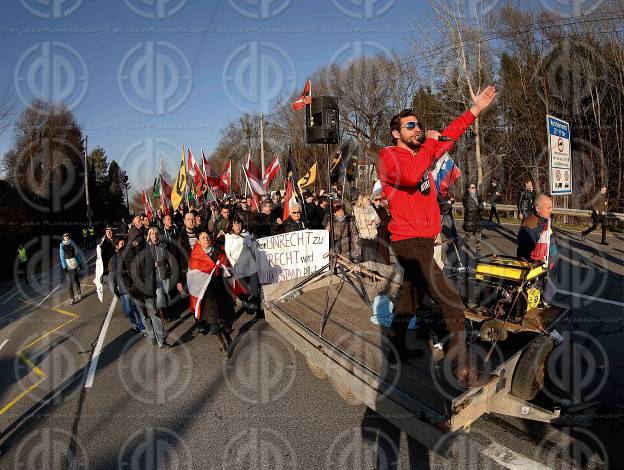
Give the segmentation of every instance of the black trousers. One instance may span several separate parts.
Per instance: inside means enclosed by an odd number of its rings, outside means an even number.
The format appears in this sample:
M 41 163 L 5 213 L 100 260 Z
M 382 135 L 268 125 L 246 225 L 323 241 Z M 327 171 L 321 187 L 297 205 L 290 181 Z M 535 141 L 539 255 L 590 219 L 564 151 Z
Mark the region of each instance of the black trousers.
M 602 230 L 601 242 L 606 242 L 606 230 L 607 232 L 606 223 L 606 215 L 598 214 L 594 212 L 592 215 L 593 226 L 582 232 L 583 236 L 586 236 L 600 226 Z
M 75 284 L 77 289 L 77 294 L 81 296 L 81 290 L 78 272 L 78 269 L 67 269 L 66 274 L 68 282 L 70 296 L 73 300 L 74 294 L 73 284 Z
M 434 240 L 427 238 L 412 238 L 404 240 L 392 242 L 392 248 L 400 265 L 404 270 L 403 280 L 398 295 L 400 299 L 394 311 L 395 321 L 399 323 L 407 323 L 418 308 L 426 292 L 442 311 L 444 324 L 450 335 L 449 349 L 454 349 L 462 355 L 465 351 L 465 336 L 463 303 L 457 291 L 438 266 L 433 258 Z
M 496 216 L 497 223 L 500 224 L 500 222 L 499 215 L 498 215 L 496 203 L 491 203 L 491 207 L 489 217 L 489 222 L 492 222 L 494 216 L 495 218 Z

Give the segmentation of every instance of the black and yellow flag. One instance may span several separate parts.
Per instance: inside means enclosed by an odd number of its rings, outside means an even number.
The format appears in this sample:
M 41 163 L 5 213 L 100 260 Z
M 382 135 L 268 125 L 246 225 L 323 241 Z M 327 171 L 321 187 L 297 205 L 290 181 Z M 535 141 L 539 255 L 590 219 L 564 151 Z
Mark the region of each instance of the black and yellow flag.
M 305 175 L 300 179 L 298 181 L 298 185 L 300 189 L 302 189 L 315 183 L 317 172 L 317 162 L 315 162 Z
M 185 159 L 185 155 L 184 146 L 183 146 L 181 159 L 180 164 L 179 172 L 175 181 L 172 191 L 171 195 L 171 199 L 172 205 L 174 210 L 177 210 L 184 198 L 185 191 L 187 186 L 187 181 Z
M 330 166 L 330 181 L 333 183 L 340 181 L 342 175 L 344 170 L 344 160 L 349 153 L 349 142 L 343 144 L 339 150 L 337 150 L 332 159 Z

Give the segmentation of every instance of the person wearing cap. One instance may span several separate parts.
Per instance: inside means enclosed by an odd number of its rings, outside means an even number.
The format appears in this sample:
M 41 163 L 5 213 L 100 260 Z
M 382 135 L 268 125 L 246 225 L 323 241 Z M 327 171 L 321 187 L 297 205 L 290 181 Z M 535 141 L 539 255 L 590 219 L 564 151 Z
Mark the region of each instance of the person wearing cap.
M 59 246 L 60 264 L 67 277 L 70 296 L 72 305 L 80 301 L 81 299 L 81 290 L 79 278 L 79 271 L 83 266 L 79 251 L 75 243 L 71 239 L 71 235 L 68 233 L 63 233 L 63 240 Z M 74 298 L 74 283 L 77 290 L 77 296 Z

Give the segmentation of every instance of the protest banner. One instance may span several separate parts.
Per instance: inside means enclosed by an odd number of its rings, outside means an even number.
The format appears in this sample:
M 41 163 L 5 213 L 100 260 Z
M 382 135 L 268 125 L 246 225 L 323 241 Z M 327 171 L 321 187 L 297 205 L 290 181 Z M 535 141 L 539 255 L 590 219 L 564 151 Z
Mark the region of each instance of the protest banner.
M 303 230 L 257 239 L 256 258 L 260 284 L 270 284 L 306 276 L 320 269 L 328 263 L 329 241 L 329 232 L 325 230 Z

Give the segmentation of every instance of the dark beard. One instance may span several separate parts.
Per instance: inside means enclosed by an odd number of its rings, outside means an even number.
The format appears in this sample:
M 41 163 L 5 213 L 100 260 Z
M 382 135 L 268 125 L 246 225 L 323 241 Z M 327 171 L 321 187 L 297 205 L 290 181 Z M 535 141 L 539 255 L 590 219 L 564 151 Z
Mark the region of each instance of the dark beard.
M 421 133 L 418 138 L 416 142 L 411 141 L 409 142 L 403 141 L 412 151 L 416 152 L 420 150 L 421 146 L 425 141 L 426 137 L 424 133 Z

